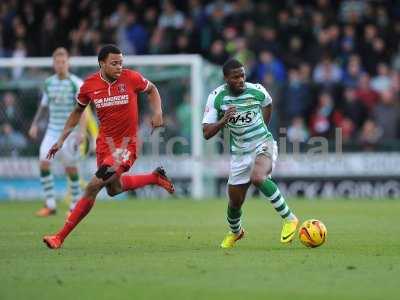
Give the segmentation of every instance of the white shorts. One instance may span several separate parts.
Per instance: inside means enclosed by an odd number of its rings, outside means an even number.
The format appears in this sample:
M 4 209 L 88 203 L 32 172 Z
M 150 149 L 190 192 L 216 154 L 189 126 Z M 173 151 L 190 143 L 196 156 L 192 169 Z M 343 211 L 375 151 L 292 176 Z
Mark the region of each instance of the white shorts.
M 72 132 L 65 141 L 62 148 L 56 153 L 54 159 L 59 159 L 62 163 L 64 167 L 76 167 L 78 163 L 79 159 L 79 146 L 77 142 L 77 138 L 78 132 Z M 58 140 L 58 136 L 52 134 L 47 131 L 44 137 L 40 147 L 40 152 L 39 157 L 40 161 L 49 161 L 46 157 L 49 150 Z
M 230 172 L 228 182 L 228 184 L 232 185 L 236 185 L 243 184 L 250 182 L 251 173 L 256 157 L 261 154 L 265 155 L 271 158 L 272 162 L 272 169 L 274 169 L 275 165 L 278 155 L 278 149 L 276 141 L 271 139 L 266 141 L 262 144 L 258 146 L 254 152 L 248 154 L 242 155 L 232 155 L 230 163 Z

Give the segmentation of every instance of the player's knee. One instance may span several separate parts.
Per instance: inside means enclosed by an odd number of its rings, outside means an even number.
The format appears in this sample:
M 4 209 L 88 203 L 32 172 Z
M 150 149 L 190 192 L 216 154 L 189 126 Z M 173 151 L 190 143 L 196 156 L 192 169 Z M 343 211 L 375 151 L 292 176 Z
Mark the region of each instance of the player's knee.
M 111 176 L 113 176 L 116 172 L 112 166 L 106 165 L 101 165 L 95 174 L 96 177 L 103 180 L 104 181 L 108 180 Z
M 262 184 L 266 179 L 266 174 L 264 174 L 260 172 L 253 172 L 250 179 L 252 184 L 256 186 L 258 186 Z
M 48 161 L 40 161 L 40 170 L 43 171 L 49 171 L 50 169 L 50 162 Z
M 112 187 L 108 187 L 108 185 L 106 189 L 108 195 L 111 197 L 115 196 L 120 193 L 119 192 L 117 189 L 116 189 Z

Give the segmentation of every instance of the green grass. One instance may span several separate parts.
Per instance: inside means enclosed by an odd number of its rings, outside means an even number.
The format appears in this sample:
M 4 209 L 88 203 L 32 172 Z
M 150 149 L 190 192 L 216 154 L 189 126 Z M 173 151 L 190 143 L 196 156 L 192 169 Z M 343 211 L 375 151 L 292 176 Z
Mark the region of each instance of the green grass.
M 279 244 L 280 220 L 269 204 L 259 199 L 249 199 L 244 208 L 244 225 L 248 234 L 234 249 L 227 251 L 217 248 L 227 229 L 225 223 L 225 201 L 210 200 L 197 202 L 186 200 L 99 202 L 90 214 L 69 237 L 61 250 L 53 251 L 46 249 L 41 241 L 42 234 L 55 232 L 63 222 L 64 211 L 55 217 L 44 219 L 33 218 L 33 212 L 39 207 L 40 203 L 0 203 L 0 299 L 220 299 L 386 299 L 399 299 L 400 283 L 400 228 L 399 223 L 400 201 L 392 200 L 329 200 L 319 201 L 294 200 L 289 203 L 301 219 L 317 218 L 323 221 L 328 229 L 328 240 L 321 248 L 307 249 L 297 241 L 290 245 Z

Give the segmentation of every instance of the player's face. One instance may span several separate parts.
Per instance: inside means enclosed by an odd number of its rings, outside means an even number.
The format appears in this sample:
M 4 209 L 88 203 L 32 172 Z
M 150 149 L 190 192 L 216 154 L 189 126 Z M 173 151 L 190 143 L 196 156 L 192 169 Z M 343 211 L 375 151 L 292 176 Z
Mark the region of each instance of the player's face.
M 101 64 L 101 68 L 102 68 L 105 75 L 111 79 L 115 80 L 121 75 L 123 66 L 123 58 L 122 54 L 116 54 L 110 53 L 107 57 Z
M 57 55 L 53 60 L 53 65 L 55 73 L 59 75 L 65 75 L 68 73 L 69 65 L 69 61 L 67 56 L 63 55 Z
M 229 87 L 229 88 L 233 93 L 238 94 L 242 93 L 245 89 L 245 81 L 246 77 L 244 67 L 239 67 L 241 68 L 234 69 L 229 72 L 225 77 L 225 80 Z

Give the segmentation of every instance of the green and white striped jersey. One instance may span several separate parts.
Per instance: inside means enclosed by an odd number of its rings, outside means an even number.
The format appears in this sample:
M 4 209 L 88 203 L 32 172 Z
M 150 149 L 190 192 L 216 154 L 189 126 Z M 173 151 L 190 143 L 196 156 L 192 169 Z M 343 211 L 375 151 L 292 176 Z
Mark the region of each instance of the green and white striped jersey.
M 268 139 L 273 139 L 272 135 L 264 122 L 262 112 L 262 108 L 272 104 L 272 99 L 268 93 L 262 85 L 245 82 L 246 87 L 243 93 L 237 96 L 231 94 L 226 84 L 220 86 L 210 93 L 208 99 L 203 119 L 203 124 L 216 123 L 224 114 L 227 109 L 232 106 L 236 107 L 236 114 L 228 120 L 227 126 L 229 129 L 231 153 L 235 155 L 246 154 L 253 152 L 260 145 Z
M 62 131 L 67 119 L 74 108 L 76 103 L 76 97 L 83 82 L 80 78 L 70 73 L 66 79 L 61 79 L 55 74 L 45 80 L 42 98 L 41 101 L 41 106 L 49 106 L 49 120 L 47 129 L 47 133 L 58 136 Z

